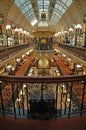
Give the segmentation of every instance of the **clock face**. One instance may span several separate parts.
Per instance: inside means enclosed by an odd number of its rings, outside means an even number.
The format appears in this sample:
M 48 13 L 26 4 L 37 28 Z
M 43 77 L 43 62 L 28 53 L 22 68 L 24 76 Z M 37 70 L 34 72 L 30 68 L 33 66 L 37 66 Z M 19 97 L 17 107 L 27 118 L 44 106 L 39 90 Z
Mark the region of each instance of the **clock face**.
M 43 58 L 39 60 L 38 64 L 38 68 L 49 68 L 49 60 L 45 59 L 47 58 Z

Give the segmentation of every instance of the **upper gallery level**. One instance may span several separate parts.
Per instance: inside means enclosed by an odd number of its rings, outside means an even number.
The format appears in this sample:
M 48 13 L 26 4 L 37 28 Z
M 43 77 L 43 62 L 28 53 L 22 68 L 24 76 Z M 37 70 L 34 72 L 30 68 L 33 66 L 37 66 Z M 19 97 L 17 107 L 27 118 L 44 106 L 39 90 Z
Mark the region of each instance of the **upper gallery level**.
M 35 1 L 31 0 L 19 0 L 21 1 L 15 0 L 16 1 L 10 0 L 6 0 L 5 2 L 2 0 L 0 2 L 0 46 L 4 44 L 7 42 L 6 38 L 8 38 L 8 45 L 9 43 L 9 46 L 14 38 L 14 42 L 11 44 L 16 44 L 25 42 L 25 37 L 29 37 L 30 38 L 34 36 L 37 37 L 45 37 L 56 36 L 57 38 L 57 34 L 61 33 L 62 36 L 64 31 L 65 33 L 65 38 L 59 39 L 61 43 L 62 42 L 67 42 L 75 45 L 77 44 L 73 42 L 77 39 L 78 43 L 79 47 L 82 41 L 82 46 L 85 46 L 84 40 L 82 40 L 85 36 L 85 31 L 86 13 L 86 7 L 85 9 L 86 2 L 85 0 L 81 1 L 82 0 L 75 1 L 77 0 L 64 0 L 60 1 L 56 0 L 52 1 L 53 0 L 39 0 Z M 45 25 L 47 29 L 43 29 Z M 19 43 L 18 40 L 18 35 L 19 37 Z M 34 31 L 36 31 L 35 35 L 34 32 Z M 5 43 L 4 43 L 3 38 L 5 41 Z M 41 26 L 41 30 L 39 29 Z M 80 39 L 79 37 L 80 35 Z

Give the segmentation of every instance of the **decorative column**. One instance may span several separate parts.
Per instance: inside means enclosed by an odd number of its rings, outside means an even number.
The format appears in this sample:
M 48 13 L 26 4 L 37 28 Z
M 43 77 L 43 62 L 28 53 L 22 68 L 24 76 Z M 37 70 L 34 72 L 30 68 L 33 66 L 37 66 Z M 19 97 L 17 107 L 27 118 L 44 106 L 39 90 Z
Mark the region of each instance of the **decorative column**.
M 26 43 L 29 43 L 29 32 L 26 32 Z
M 20 30 L 17 28 L 15 28 L 14 37 L 14 44 L 17 45 L 19 44 L 18 31 Z
M 18 31 L 19 35 L 19 45 L 22 44 L 23 44 L 23 29 L 21 28 L 19 28 L 19 33 Z
M 12 34 L 11 25 L 6 25 L 6 30 L 7 42 L 7 46 L 10 46 L 10 37 Z
M 12 38 L 11 36 L 12 40 L 12 45 L 15 45 L 15 42 L 14 37 L 16 25 L 14 24 L 11 25 L 12 31 Z
M 25 29 L 23 32 L 23 44 L 26 43 L 26 33 L 27 33 Z
M 2 30 L 2 25 L 0 23 L 0 47 L 3 46 L 3 39 L 2 41 L 3 37 Z M 1 46 L 1 44 L 2 44 L 2 45 Z
M 61 43 L 64 43 L 65 35 L 63 30 L 61 30 Z
M 86 47 L 86 13 L 83 17 L 83 46 Z
M 82 25 L 81 24 L 77 24 L 76 26 L 75 24 L 75 36 L 76 40 L 75 38 L 75 44 L 78 46 L 82 46 Z
M 61 43 L 61 32 L 58 32 L 58 42 Z
M 69 41 L 71 45 L 75 44 L 73 42 L 74 35 L 74 31 L 72 27 L 70 27 L 69 30 Z
M 65 37 L 65 44 L 69 43 L 68 42 L 68 31 L 64 31 Z
M 0 14 L 0 47 L 3 46 L 3 23 L 4 19 L 3 21 L 3 16 L 4 15 Z

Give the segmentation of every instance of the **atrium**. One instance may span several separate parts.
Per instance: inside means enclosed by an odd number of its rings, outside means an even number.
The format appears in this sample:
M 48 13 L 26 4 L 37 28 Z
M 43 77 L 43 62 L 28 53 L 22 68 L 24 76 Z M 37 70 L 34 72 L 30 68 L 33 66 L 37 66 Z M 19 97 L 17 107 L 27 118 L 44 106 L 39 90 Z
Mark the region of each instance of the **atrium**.
M 86 118 L 86 0 L 4 0 L 6 1 L 0 0 L 0 130 L 25 130 L 35 130 L 33 129 L 48 130 L 46 129 L 52 130 L 56 129 L 63 130 L 86 130 L 86 124 L 85 122 Z

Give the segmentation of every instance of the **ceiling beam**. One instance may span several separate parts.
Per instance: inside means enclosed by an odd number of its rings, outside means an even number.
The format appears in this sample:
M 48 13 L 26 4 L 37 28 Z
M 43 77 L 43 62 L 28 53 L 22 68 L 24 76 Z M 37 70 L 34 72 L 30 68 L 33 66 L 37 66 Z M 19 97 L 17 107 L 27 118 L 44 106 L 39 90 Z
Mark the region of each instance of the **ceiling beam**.
M 38 21 L 39 17 L 39 12 L 37 2 L 37 0 L 30 0 L 34 11 L 35 15 Z
M 49 13 L 48 11 L 49 17 L 50 20 L 53 12 L 53 10 L 55 6 L 56 0 L 50 0 L 49 9 Z M 51 9 L 52 7 L 52 11 Z

